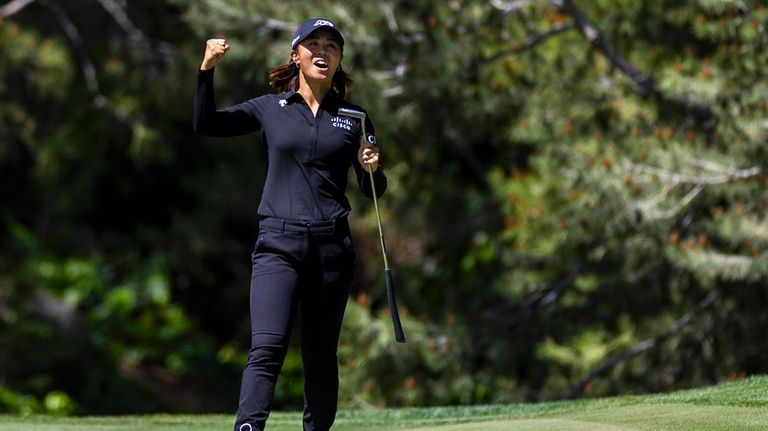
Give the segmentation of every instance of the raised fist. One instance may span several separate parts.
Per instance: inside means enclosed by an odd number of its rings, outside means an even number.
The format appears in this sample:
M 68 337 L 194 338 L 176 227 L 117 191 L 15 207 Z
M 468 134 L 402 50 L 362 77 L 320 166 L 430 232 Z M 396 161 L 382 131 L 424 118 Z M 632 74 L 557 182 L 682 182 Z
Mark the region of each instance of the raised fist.
M 210 39 L 206 41 L 206 48 L 203 60 L 199 70 L 208 70 L 214 68 L 223 56 L 227 53 L 230 48 L 230 46 L 225 39 Z

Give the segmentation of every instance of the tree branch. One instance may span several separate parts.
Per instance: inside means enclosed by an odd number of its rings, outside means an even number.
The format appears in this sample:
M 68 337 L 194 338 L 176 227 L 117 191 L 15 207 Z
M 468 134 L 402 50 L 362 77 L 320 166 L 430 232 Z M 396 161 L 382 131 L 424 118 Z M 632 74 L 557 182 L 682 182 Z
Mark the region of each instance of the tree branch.
M 690 324 L 691 320 L 694 316 L 707 308 L 719 297 L 719 290 L 713 290 L 690 312 L 685 314 L 675 322 L 660 335 L 656 337 L 646 339 L 638 343 L 621 353 L 612 357 L 605 361 L 584 377 L 569 391 L 565 398 L 568 399 L 575 399 L 581 396 L 588 384 L 617 365 L 655 347 Z
M 526 50 L 531 49 L 540 43 L 551 37 L 572 29 L 575 27 L 573 23 L 567 24 L 562 23 L 553 26 L 545 32 L 531 36 L 521 44 L 508 50 L 503 50 L 485 58 L 480 57 L 476 58 L 472 61 L 472 65 L 469 69 L 468 80 L 473 81 L 477 79 L 480 70 L 488 64 L 493 62 L 505 56 L 518 54 Z
M 0 18 L 7 18 L 19 12 L 27 6 L 36 0 L 13 0 L 0 7 Z
M 143 33 L 134 25 L 121 5 L 120 5 L 113 0 L 98 0 L 102 7 L 112 16 L 115 21 L 132 40 L 139 41 L 146 39 Z
M 642 213 L 644 220 L 662 220 L 675 217 L 682 211 L 689 206 L 692 201 L 706 188 L 703 184 L 698 184 L 684 196 L 682 200 L 673 207 L 666 210 L 660 210 L 653 207 L 655 202 L 648 202 L 636 204 L 636 208 Z M 655 201 L 658 202 L 666 196 L 666 192 L 662 192 Z
M 379 6 L 383 13 L 386 19 L 387 25 L 390 31 L 401 44 L 408 45 L 418 42 L 424 39 L 423 35 L 420 33 L 416 33 L 410 36 L 407 36 L 401 32 L 397 19 L 394 12 L 394 6 L 387 2 L 381 2 Z
M 162 54 L 168 55 L 172 53 L 172 49 L 171 45 L 165 42 L 157 41 L 149 38 L 136 26 L 133 23 L 122 6 L 113 0 L 98 0 L 106 12 L 110 14 L 118 25 L 128 36 L 132 41 L 148 45 L 154 48 Z
M 673 185 L 685 184 L 702 185 L 709 185 L 722 184 L 741 179 L 746 179 L 760 175 L 763 170 L 759 167 L 752 167 L 745 169 L 740 169 L 723 167 L 723 171 L 717 172 L 710 176 L 699 176 L 670 172 L 666 170 L 652 166 L 627 162 L 630 170 L 635 171 L 634 174 L 643 176 L 644 178 L 633 179 L 633 181 L 640 182 L 651 182 L 657 180 L 665 181 Z M 705 166 L 708 168 L 715 166 L 711 164 Z M 702 160 L 695 163 L 704 163 Z
M 130 123 L 131 121 L 129 114 L 110 103 L 106 96 L 101 93 L 95 67 L 88 54 L 85 45 L 78 29 L 69 17 L 64 9 L 56 2 L 46 2 L 65 34 L 77 56 L 80 57 L 80 63 L 89 93 L 94 97 L 93 102 L 96 107 L 100 109 L 106 109 L 113 113 L 117 118 L 126 123 Z
M 80 64 L 89 92 L 96 96 L 101 95 L 98 81 L 94 65 L 86 51 L 84 42 L 77 27 L 69 17 L 63 7 L 56 2 L 47 2 L 48 5 L 65 34 L 76 54 L 80 59 Z
M 633 183 L 646 184 L 661 181 L 666 183 L 656 196 L 637 203 L 634 207 L 640 211 L 646 220 L 660 220 L 675 217 L 692 203 L 707 186 L 722 184 L 743 180 L 758 176 L 764 171 L 759 167 L 752 167 L 744 169 L 740 169 L 719 164 L 711 161 L 694 158 L 687 158 L 686 162 L 692 166 L 703 171 L 692 174 L 687 174 L 672 172 L 657 167 L 633 163 L 625 159 L 622 164 Z M 660 209 L 659 204 L 668 199 L 670 192 L 676 187 L 681 185 L 688 186 L 693 186 L 679 202 L 669 209 Z
M 573 265 L 566 277 L 556 282 L 550 284 L 544 289 L 537 291 L 525 298 L 523 302 L 523 308 L 530 310 L 539 306 L 545 306 L 555 301 L 566 287 L 572 284 L 573 282 L 580 273 L 584 265 L 584 261 L 580 261 Z
M 278 30 L 293 33 L 297 24 L 270 18 L 260 15 L 248 13 L 244 13 L 242 7 L 237 4 L 243 2 L 233 2 L 206 0 L 200 3 L 210 10 L 216 10 L 217 13 L 224 15 L 224 19 L 232 22 L 236 22 L 252 31 L 261 31 Z
M 697 184 L 674 206 L 666 210 L 653 210 L 650 208 L 646 208 L 647 211 L 645 215 L 646 220 L 659 220 L 670 219 L 676 217 L 687 208 L 688 208 L 695 199 L 704 191 L 706 187 L 705 185 Z
M 534 35 L 529 38 L 521 44 L 508 50 L 501 51 L 491 56 L 481 60 L 481 66 L 505 56 L 517 54 L 534 47 L 548 38 L 575 28 L 574 23 L 559 23 L 542 33 Z
M 513 0 L 509 1 L 495 0 L 490 0 L 490 4 L 495 8 L 505 13 L 510 13 L 527 6 L 531 4 L 540 2 L 543 0 Z
M 605 55 L 611 62 L 615 66 L 630 78 L 642 95 L 650 95 L 657 94 L 658 90 L 655 81 L 650 77 L 636 68 L 618 52 L 611 42 L 591 23 L 585 15 L 578 7 L 573 0 L 561 0 L 557 2 L 553 2 L 562 4 L 560 8 L 566 11 L 573 19 L 576 27 L 580 32 L 591 44 Z
M 710 123 L 715 117 L 714 111 L 707 105 L 688 99 L 681 99 L 667 96 L 659 90 L 654 79 L 636 68 L 618 52 L 611 42 L 597 29 L 576 4 L 574 0 L 552 0 L 552 4 L 562 10 L 566 11 L 573 19 L 576 26 L 580 32 L 593 46 L 607 57 L 611 63 L 631 79 L 637 92 L 644 97 L 656 97 L 683 108 L 705 123 Z
M 583 269 L 585 262 L 582 260 L 575 263 L 570 269 L 568 273 L 562 279 L 548 283 L 544 286 L 538 287 L 524 298 L 520 306 L 516 307 L 506 304 L 498 304 L 493 311 L 488 311 L 484 313 L 484 319 L 500 323 L 511 329 L 515 327 L 523 316 L 529 315 L 536 309 L 550 304 L 555 301 L 566 288 L 570 286 Z M 596 240 L 593 245 L 598 243 Z

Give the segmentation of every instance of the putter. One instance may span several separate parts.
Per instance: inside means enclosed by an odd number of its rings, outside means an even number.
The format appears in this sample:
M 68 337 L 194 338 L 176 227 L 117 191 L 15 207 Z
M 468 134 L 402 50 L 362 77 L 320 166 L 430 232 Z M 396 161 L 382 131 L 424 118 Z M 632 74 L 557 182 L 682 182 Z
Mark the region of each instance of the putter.
M 380 243 L 384 265 L 384 270 L 387 299 L 390 311 L 394 329 L 396 341 L 402 343 L 406 342 L 398 311 L 391 272 L 388 262 L 385 245 L 380 215 L 378 206 L 373 173 L 370 165 L 368 165 L 368 171 L 370 176 L 371 188 L 379 233 Z M 358 119 L 361 125 L 361 143 L 367 139 L 365 128 L 366 113 L 346 108 L 339 108 L 338 113 L 340 115 Z

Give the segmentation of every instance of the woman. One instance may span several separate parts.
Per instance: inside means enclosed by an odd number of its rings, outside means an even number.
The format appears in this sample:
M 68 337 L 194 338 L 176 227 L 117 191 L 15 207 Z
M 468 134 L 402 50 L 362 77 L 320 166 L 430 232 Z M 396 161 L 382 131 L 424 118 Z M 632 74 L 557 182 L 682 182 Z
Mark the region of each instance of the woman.
M 259 209 L 260 229 L 253 254 L 250 305 L 252 336 L 248 360 L 243 373 L 235 431 L 264 430 L 277 378 L 287 350 L 292 320 L 296 314 L 300 320 L 302 358 L 304 363 L 305 393 L 303 430 L 329 430 L 335 418 L 338 394 L 337 343 L 351 282 L 355 257 L 347 217 L 351 207 L 345 193 L 349 167 L 353 166 L 362 192 L 371 197 L 369 166 L 374 172 L 375 189 L 379 195 L 386 189 L 386 177 L 378 165 L 379 155 L 371 122 L 366 120 L 366 138 L 361 146 L 361 126 L 358 121 L 338 115 L 338 108 L 363 109 L 344 100 L 346 88 L 351 81 L 341 67 L 344 39 L 337 27 L 326 19 L 309 19 L 299 26 L 291 43 L 290 62 L 276 67 L 269 73 L 270 85 L 282 93 L 263 95 L 225 109 L 216 110 L 213 91 L 214 68 L 231 47 L 224 39 L 208 39 L 199 74 L 194 103 L 194 127 L 197 132 L 210 136 L 234 136 L 260 131 L 268 153 L 268 170 Z

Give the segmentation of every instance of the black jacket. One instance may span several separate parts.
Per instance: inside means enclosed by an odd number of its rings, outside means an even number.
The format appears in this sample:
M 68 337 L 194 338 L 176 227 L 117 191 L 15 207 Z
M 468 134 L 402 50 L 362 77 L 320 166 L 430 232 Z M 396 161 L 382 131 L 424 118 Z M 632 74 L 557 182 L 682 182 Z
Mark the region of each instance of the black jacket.
M 193 128 L 198 133 L 209 136 L 222 137 L 237 136 L 259 131 L 268 151 L 268 169 L 261 202 L 258 209 L 259 215 L 294 220 L 330 220 L 345 216 L 351 208 L 345 193 L 350 165 L 354 167 L 359 185 L 366 196 L 371 197 L 370 176 L 357 161 L 361 130 L 359 120 L 338 115 L 338 108 L 343 107 L 365 112 L 358 106 L 349 103 L 331 93 L 325 97 L 315 116 L 300 94 L 293 91 L 287 93 L 262 95 L 234 106 L 216 110 L 213 86 L 214 69 L 206 71 L 199 71 L 197 88 L 194 98 Z M 379 196 L 385 191 L 388 182 L 380 167 L 374 174 L 376 191 Z M 373 123 L 366 117 L 366 131 L 368 142 L 376 143 Z

